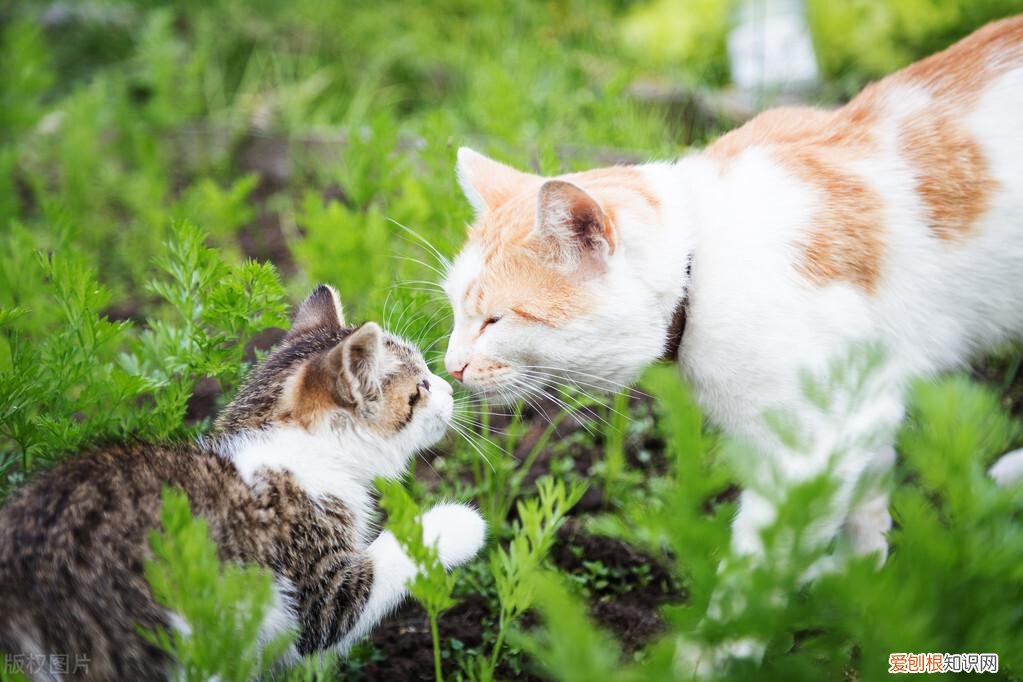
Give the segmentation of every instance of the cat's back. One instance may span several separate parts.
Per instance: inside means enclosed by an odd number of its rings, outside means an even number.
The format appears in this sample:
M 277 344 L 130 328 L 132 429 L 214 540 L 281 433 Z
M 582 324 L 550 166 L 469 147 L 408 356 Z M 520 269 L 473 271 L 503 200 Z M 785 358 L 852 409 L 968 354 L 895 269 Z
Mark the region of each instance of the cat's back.
M 1017 274 L 1023 266 L 1023 133 L 1017 118 L 1023 107 L 1023 15 L 990 24 L 951 47 L 871 85 L 841 109 L 784 108 L 768 111 L 710 145 L 702 157 L 716 169 L 724 196 L 744 196 L 745 202 L 722 202 L 716 213 L 723 252 L 713 262 L 749 264 L 765 253 L 777 257 L 764 267 L 763 281 L 770 281 L 770 272 L 784 272 L 791 283 L 793 311 L 784 309 L 786 285 L 770 290 L 778 315 L 815 315 L 824 320 L 834 316 L 834 329 L 845 329 L 842 316 L 874 325 L 874 333 L 913 363 L 912 373 L 944 368 L 993 343 L 1023 333 L 1023 281 Z M 832 285 L 840 285 L 857 299 L 843 298 L 845 309 L 836 309 Z M 734 273 L 720 273 L 719 280 L 740 277 Z M 867 331 L 861 324 L 851 334 Z
M 89 675 L 98 678 L 149 676 L 159 674 L 165 657 L 138 636 L 138 628 L 166 627 L 168 615 L 152 599 L 144 574 L 144 563 L 150 555 L 147 533 L 158 526 L 162 487 L 170 484 L 195 489 L 194 481 L 206 478 L 229 488 L 229 474 L 212 454 L 192 446 L 163 446 L 128 444 L 104 447 L 73 458 L 25 485 L 0 510 L 0 600 L 5 605 L 0 617 L 0 648 L 17 653 L 67 656 L 68 661 L 87 661 Z

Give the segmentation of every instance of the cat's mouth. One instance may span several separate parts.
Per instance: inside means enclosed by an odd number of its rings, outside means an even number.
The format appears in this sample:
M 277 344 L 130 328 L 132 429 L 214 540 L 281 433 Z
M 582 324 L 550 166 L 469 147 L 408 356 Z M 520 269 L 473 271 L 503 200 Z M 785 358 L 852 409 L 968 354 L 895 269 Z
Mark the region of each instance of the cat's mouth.
M 520 366 L 505 365 L 492 369 L 482 376 L 467 376 L 463 382 L 466 388 L 495 405 L 510 406 L 520 401 L 534 398 L 547 400 L 566 407 L 576 402 L 580 396 L 586 400 L 600 402 L 608 396 L 627 388 L 625 384 L 594 374 L 566 368 L 526 365 Z
M 557 396 L 563 388 L 575 389 L 574 382 L 567 379 L 559 372 L 553 368 L 544 368 L 524 366 L 503 365 L 499 367 L 492 367 L 482 376 L 467 375 L 463 383 L 473 393 L 484 398 L 489 402 L 496 405 L 511 406 L 524 399 L 537 398 L 548 398 L 558 403 Z
M 494 404 L 511 405 L 528 396 L 533 392 L 529 382 L 510 365 L 494 363 L 490 363 L 480 368 L 469 367 L 461 379 L 462 383 L 468 390 Z

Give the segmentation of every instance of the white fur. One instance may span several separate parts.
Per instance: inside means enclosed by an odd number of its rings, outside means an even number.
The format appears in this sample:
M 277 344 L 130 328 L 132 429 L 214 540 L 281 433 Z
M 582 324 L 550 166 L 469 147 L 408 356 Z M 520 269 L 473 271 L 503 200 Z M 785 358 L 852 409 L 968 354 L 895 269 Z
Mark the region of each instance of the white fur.
M 407 597 L 407 583 L 415 577 L 417 568 L 390 531 L 385 531 L 366 549 L 374 565 L 374 581 L 369 598 L 359 619 L 338 645 L 340 652 L 346 653 L 352 645 L 364 636 L 383 618 L 394 610 Z M 436 543 L 442 564 L 449 569 L 469 561 L 480 551 L 485 541 L 485 523 L 476 511 L 464 505 L 452 504 L 440 504 L 425 513 L 422 520 L 424 541 L 428 544 Z
M 281 576 L 275 576 L 273 582 L 271 603 L 263 618 L 258 637 L 258 642 L 261 647 L 265 646 L 278 637 L 293 631 L 299 626 L 296 616 L 296 589 L 291 581 Z M 281 662 L 286 665 L 294 664 L 300 657 L 295 646 L 290 645 Z
M 822 286 L 809 281 L 795 266 L 802 257 L 801 245 L 825 196 L 777 163 L 766 147 L 752 146 L 726 167 L 706 156 L 694 155 L 673 163 L 653 163 L 639 167 L 661 202 L 660 221 L 651 225 L 626 212 L 617 215 L 618 249 L 606 258 L 607 273 L 590 282 L 595 308 L 557 328 L 505 319 L 478 332 L 482 320 L 461 310 L 463 295 L 484 264 L 472 245 L 456 259 L 445 283 L 456 313 L 449 347 L 449 368 L 466 366 L 466 384 L 477 390 L 512 398 L 537 388 L 534 366 L 562 379 L 611 385 L 628 383 L 660 353 L 673 308 L 688 289 L 688 321 L 678 360 L 707 416 L 733 434 L 757 442 L 766 453 L 762 478 L 774 487 L 744 495 L 736 525 L 735 548 L 756 553 L 759 548 L 758 531 L 773 518 L 773 495 L 832 466 L 843 483 L 839 507 L 822 530 L 822 538 L 844 526 L 861 551 L 881 551 L 889 522 L 881 501 L 854 496 L 855 483 L 867 473 L 891 468 L 888 445 L 903 413 L 903 392 L 909 380 L 962 366 L 972 355 L 1023 334 L 1023 134 L 1011 112 L 1023 111 L 1023 69 L 1017 67 L 988 84 L 978 104 L 959 120 L 979 141 L 997 184 L 985 214 L 961 241 L 938 240 L 930 231 L 913 169 L 899 152 L 898 128 L 933 103 L 933 94 L 923 86 L 893 87 L 881 100 L 883 124 L 875 130 L 879 143 L 870 156 L 846 168 L 884 199 L 882 275 L 875 295 L 842 280 Z M 803 393 L 803 372 L 823 373 L 855 344 L 875 344 L 885 349 L 888 360 L 871 389 L 871 401 L 826 414 L 812 406 Z M 798 456 L 778 440 L 761 417 L 772 409 L 794 414 L 812 443 L 810 456 Z M 493 364 L 508 365 L 497 371 L 474 370 Z M 692 255 L 691 279 L 686 281 L 685 265 Z M 862 509 L 864 520 L 851 519 Z
M 989 469 L 989 474 L 999 485 L 1007 487 L 1016 485 L 1023 482 L 1023 449 L 1019 449 L 1006 454 L 1001 458 Z
M 357 535 L 363 547 L 370 533 L 371 487 L 376 477 L 396 478 L 403 474 L 413 453 L 432 445 L 443 436 L 453 413 L 452 387 L 441 378 L 431 374 L 429 399 L 404 428 L 387 439 L 340 415 L 322 421 L 313 431 L 294 426 L 247 433 L 215 444 L 223 456 L 232 460 L 244 481 L 255 488 L 263 484 L 263 475 L 269 471 L 288 471 L 314 502 L 328 495 L 340 499 L 354 514 Z M 352 630 L 344 635 L 337 647 L 343 654 L 406 597 L 408 580 L 415 576 L 416 568 L 389 531 L 385 531 L 364 549 L 374 566 L 374 581 L 368 602 Z M 483 546 L 486 525 L 476 511 L 460 504 L 441 504 L 427 512 L 423 519 L 424 540 L 437 543 L 444 567 L 451 568 L 472 559 Z M 294 587 L 286 578 L 275 576 L 274 599 L 261 627 L 260 641 L 263 645 L 282 633 L 299 628 L 294 601 Z M 297 653 L 292 646 L 286 660 L 296 660 Z
M 708 417 L 732 434 L 756 444 L 762 454 L 753 464 L 733 527 L 733 551 L 740 555 L 763 555 L 762 530 L 776 519 L 778 506 L 792 485 L 829 471 L 840 485 L 837 496 L 810 536 L 823 544 L 843 531 L 853 552 L 885 555 L 890 520 L 885 475 L 892 467 L 894 434 L 902 418 L 905 388 L 910 380 L 961 367 L 975 354 L 1023 336 L 1023 136 L 1017 118 L 1023 107 L 1023 68 L 1018 66 L 987 85 L 972 110 L 954 116 L 979 143 L 996 184 L 984 213 L 961 240 L 941 240 L 932 235 L 914 169 L 899 152 L 899 127 L 935 103 L 933 93 L 923 86 L 893 86 L 882 98 L 876 146 L 862 159 L 844 168 L 883 199 L 881 275 L 876 292 L 869 293 L 848 282 L 813 283 L 797 268 L 811 223 L 828 197 L 778 163 L 765 146 L 752 146 L 726 165 L 702 155 L 639 167 L 662 204 L 658 221 L 652 224 L 624 211 L 617 215 L 617 249 L 604 257 L 606 273 L 583 283 L 592 289 L 594 307 L 559 327 L 503 319 L 480 332 L 481 319 L 463 310 L 464 294 L 484 265 L 476 246 L 470 245 L 455 261 L 445 283 L 456 322 L 448 349 L 447 368 L 465 368 L 465 381 L 472 389 L 508 398 L 542 389 L 534 370 L 540 366 L 552 377 L 592 386 L 626 384 L 660 354 L 673 309 L 686 291 L 688 319 L 678 361 Z M 831 406 L 815 405 L 804 392 L 804 376 L 824 374 L 858 345 L 883 348 L 886 360 L 862 392 L 853 385 L 836 388 Z M 772 411 L 791 415 L 800 427 L 801 443 L 795 449 L 778 437 L 762 417 Z M 1023 478 L 1023 455 L 1016 451 L 992 467 L 991 476 L 1004 486 Z M 811 575 L 830 569 L 826 562 L 811 569 Z M 686 263 L 691 255 L 691 277 L 686 279 Z

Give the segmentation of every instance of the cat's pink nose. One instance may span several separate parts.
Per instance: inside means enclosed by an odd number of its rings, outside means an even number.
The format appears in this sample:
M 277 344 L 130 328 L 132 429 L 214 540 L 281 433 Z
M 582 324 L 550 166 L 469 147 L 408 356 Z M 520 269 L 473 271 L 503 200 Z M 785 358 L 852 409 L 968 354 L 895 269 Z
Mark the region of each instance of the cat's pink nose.
M 456 380 L 461 382 L 465 371 L 469 363 L 458 363 L 446 362 L 446 368 L 449 374 Z
M 466 364 L 459 369 L 450 371 L 451 376 L 455 379 L 461 382 L 463 379 L 464 371 L 468 365 Z

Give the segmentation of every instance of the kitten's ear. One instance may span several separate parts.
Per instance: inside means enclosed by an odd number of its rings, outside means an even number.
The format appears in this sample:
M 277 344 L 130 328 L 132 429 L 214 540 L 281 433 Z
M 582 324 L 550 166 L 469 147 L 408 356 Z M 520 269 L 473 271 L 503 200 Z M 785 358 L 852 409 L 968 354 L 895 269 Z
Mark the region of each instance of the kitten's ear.
M 493 160 L 466 147 L 460 147 L 457 153 L 456 171 L 459 182 L 465 195 L 477 214 L 496 208 L 511 196 L 524 189 L 527 184 L 538 179 L 537 176 L 519 171 L 499 162 Z
M 338 372 L 338 388 L 340 393 L 357 405 L 362 406 L 379 399 L 381 395 L 380 367 L 383 356 L 383 331 L 376 323 L 367 322 L 350 334 L 329 353 L 328 364 Z
M 317 328 L 321 328 L 333 331 L 340 331 L 344 324 L 343 311 L 337 291 L 331 286 L 321 284 L 303 301 L 295 315 L 291 329 L 288 333 L 289 337 L 297 336 Z
M 609 218 L 594 198 L 575 184 L 561 180 L 549 180 L 542 185 L 539 192 L 537 208 L 536 231 L 543 241 L 545 253 L 557 262 L 566 266 L 574 266 L 586 257 L 605 258 L 614 251 L 613 231 Z

